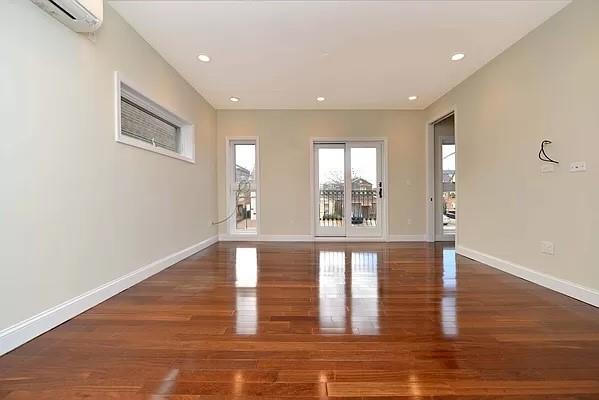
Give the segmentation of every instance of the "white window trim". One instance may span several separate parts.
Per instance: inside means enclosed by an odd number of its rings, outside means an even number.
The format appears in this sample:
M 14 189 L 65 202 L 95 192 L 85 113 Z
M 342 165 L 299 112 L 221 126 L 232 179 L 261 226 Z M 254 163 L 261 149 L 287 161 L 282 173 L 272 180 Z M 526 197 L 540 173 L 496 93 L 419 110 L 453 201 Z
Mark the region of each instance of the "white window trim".
M 136 147 L 191 163 L 195 163 L 195 128 L 193 124 L 182 118 L 166 107 L 162 106 L 140 90 L 138 86 L 123 78 L 121 73 L 115 70 L 115 141 L 124 144 Z M 177 152 L 153 145 L 138 139 L 125 135 L 121 135 L 121 90 L 123 85 L 133 92 L 139 104 L 145 108 L 163 117 L 176 125 L 180 128 L 180 142 L 181 152 Z

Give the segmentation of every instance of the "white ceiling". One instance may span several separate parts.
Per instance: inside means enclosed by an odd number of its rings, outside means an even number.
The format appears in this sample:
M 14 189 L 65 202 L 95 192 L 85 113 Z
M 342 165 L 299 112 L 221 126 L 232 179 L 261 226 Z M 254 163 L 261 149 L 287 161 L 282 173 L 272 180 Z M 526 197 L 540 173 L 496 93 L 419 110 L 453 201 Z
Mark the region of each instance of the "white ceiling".
M 429 105 L 508 47 L 569 3 L 561 0 L 506 1 L 243 1 L 113 0 L 111 4 L 163 57 L 217 109 L 422 109 Z M 461 51 L 467 55 L 461 62 L 450 62 L 450 55 Z M 211 63 L 202 63 L 196 59 L 201 52 L 212 57 Z M 229 101 L 232 95 L 242 100 L 236 104 Z M 416 94 L 419 99 L 411 102 L 406 98 Z M 327 100 L 319 104 L 316 96 L 324 96 Z

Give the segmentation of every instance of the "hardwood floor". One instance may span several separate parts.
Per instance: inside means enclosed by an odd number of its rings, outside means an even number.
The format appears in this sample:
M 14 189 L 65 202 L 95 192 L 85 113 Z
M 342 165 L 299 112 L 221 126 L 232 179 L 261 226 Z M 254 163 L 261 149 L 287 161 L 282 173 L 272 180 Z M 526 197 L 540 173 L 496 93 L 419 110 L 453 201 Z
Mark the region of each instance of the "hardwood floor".
M 0 399 L 165 399 L 298 399 L 599 399 L 599 309 L 595 308 L 460 256 L 456 257 L 452 246 L 439 244 L 329 243 L 219 243 L 173 266 L 0 358 Z

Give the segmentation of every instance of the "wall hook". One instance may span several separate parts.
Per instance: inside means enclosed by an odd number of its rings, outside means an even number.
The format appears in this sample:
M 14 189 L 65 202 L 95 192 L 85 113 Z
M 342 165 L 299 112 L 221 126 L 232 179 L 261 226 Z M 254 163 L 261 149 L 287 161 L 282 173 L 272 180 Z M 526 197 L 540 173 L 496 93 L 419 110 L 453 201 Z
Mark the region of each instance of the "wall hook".
M 543 140 L 541 143 L 541 147 L 538 154 L 538 157 L 541 161 L 559 164 L 559 162 L 552 159 L 546 154 L 545 149 L 545 145 L 553 143 L 551 141 L 547 140 Z

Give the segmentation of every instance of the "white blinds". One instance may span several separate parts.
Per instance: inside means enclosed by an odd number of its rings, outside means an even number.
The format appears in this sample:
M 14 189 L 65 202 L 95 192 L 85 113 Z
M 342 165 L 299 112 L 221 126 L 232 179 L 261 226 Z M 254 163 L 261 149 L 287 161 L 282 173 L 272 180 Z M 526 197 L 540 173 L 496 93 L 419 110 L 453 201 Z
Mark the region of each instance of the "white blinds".
M 135 138 L 169 150 L 177 152 L 179 147 L 180 128 L 171 122 L 149 109 L 139 102 L 137 96 L 125 90 L 121 90 L 121 134 Z

